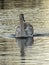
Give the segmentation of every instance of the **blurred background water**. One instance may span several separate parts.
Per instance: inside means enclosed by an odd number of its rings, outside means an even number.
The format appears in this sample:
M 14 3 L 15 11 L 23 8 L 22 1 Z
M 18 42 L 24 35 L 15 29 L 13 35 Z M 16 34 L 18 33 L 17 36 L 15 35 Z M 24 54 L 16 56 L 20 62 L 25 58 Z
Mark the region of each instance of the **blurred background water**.
M 4 4 L 4 8 L 5 9 L 0 9 L 0 65 L 47 65 L 45 64 L 49 65 L 49 37 L 34 37 L 34 42 L 32 46 L 28 46 L 24 48 L 25 55 L 26 56 L 22 57 L 20 52 L 20 48 L 17 42 L 16 43 L 16 39 L 12 38 L 8 37 L 10 38 L 8 38 L 4 35 L 7 34 L 5 35 L 14 34 L 17 26 L 18 26 L 19 22 L 19 14 L 22 13 L 23 13 L 25 18 L 26 22 L 28 22 L 33 25 L 34 30 L 34 34 L 41 33 L 49 33 L 49 1 L 47 0 L 40 0 L 42 1 L 36 0 L 26 0 L 24 1 L 20 0 L 16 1 L 18 0 L 13 1 L 15 0 L 10 1 L 12 0 L 9 1 L 5 0 Z M 1 8 L 1 5 L 0 7 Z

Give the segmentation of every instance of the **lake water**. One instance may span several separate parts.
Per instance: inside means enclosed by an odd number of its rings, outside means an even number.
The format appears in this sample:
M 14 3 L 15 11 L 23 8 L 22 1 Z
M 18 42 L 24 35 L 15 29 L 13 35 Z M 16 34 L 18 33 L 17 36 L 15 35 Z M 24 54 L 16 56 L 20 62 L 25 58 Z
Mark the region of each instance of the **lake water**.
M 38 64 L 42 65 L 46 65 L 47 64 L 48 65 L 49 63 L 49 37 L 36 37 L 35 39 L 34 37 L 34 42 L 32 46 L 28 46 L 24 48 L 24 50 L 25 56 L 21 56 L 20 49 L 20 48 L 17 42 L 15 41 L 17 40 L 12 39 L 8 40 L 10 39 L 7 40 L 7 38 L 5 39 L 2 38 L 1 40 L 3 41 L 0 41 L 0 64 L 3 65 L 14 65 L 12 64 L 17 65 L 40 65 Z
M 5 11 L 1 10 L 0 13 L 0 65 L 49 65 L 49 37 L 44 36 L 46 37 L 34 37 L 34 42 L 32 46 L 28 46 L 24 48 L 24 52 L 25 54 L 26 55 L 22 56 L 21 57 L 20 48 L 17 42 L 16 43 L 16 39 L 12 38 L 11 39 L 9 35 L 9 37 L 6 37 L 5 34 L 7 34 L 7 36 L 10 34 L 14 34 L 15 32 L 16 27 L 19 23 L 19 15 L 20 13 L 24 13 L 25 20 L 31 24 L 33 25 L 34 30 L 34 34 L 41 33 L 49 33 L 49 17 L 48 19 L 49 15 L 46 14 L 49 14 L 49 9 L 46 8 L 44 9 L 40 7 L 36 7 L 32 9 L 31 8 L 25 9 L 20 9 L 22 8 L 18 9 L 14 9 L 13 11 L 13 9 L 7 10 L 3 10 Z

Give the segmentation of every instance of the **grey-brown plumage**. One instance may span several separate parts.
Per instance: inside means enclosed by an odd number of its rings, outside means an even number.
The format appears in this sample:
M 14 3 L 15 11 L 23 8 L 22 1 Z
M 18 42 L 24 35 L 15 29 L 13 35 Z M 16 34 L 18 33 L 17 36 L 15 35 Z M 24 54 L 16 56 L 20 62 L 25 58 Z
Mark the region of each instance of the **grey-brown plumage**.
M 16 33 L 15 33 L 17 37 L 22 36 L 26 37 L 24 36 L 28 35 L 27 36 L 33 35 L 33 31 L 34 33 L 33 28 L 33 27 L 30 23 L 26 22 L 25 23 L 24 16 L 23 14 L 20 14 L 20 25 L 18 25 L 16 29 Z M 25 38 L 23 39 L 24 43 L 23 41 L 24 45 L 31 45 L 32 41 L 33 43 L 33 38 L 29 37 L 31 38 Z M 19 39 L 20 39 L 19 37 L 18 42 L 21 46 Z

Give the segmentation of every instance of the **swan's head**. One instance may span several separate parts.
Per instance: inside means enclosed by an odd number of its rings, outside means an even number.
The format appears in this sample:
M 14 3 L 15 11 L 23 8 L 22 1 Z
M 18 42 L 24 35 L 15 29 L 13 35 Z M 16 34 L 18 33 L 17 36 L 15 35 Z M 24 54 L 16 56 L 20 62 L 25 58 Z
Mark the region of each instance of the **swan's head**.
M 25 21 L 24 18 L 24 14 L 21 14 L 19 15 L 20 21 Z

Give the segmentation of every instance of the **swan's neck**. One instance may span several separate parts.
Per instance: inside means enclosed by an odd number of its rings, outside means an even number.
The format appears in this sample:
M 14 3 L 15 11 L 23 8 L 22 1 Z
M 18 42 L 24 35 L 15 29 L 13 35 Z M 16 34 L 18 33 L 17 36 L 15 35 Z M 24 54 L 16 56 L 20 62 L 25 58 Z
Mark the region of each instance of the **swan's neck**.
M 24 23 L 25 22 L 23 18 L 24 18 L 21 14 L 20 17 L 20 22 L 21 32 L 21 36 L 24 36 L 25 34 Z

